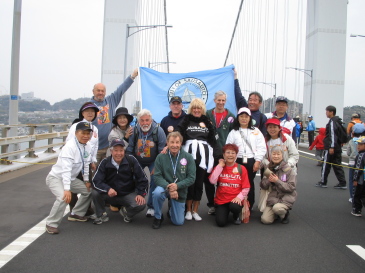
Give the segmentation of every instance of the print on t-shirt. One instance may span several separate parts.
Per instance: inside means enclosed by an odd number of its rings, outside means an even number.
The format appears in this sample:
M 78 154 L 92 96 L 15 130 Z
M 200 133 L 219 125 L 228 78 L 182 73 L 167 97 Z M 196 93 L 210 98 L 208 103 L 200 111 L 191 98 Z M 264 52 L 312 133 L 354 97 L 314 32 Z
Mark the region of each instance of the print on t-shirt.
M 101 124 L 110 123 L 109 114 L 109 106 L 107 103 L 107 105 L 99 107 L 99 111 L 97 116 L 97 120 L 98 124 Z

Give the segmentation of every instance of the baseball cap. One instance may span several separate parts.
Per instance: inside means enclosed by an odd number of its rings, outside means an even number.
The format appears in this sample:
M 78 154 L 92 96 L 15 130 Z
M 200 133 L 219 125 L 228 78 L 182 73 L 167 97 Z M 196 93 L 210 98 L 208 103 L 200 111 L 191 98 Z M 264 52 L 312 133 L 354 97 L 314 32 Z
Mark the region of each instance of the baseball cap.
M 88 130 L 93 131 L 92 126 L 91 128 L 90 123 L 86 122 L 79 122 L 76 127 L 76 131 L 79 130 Z
M 353 127 L 352 129 L 354 133 L 359 134 L 363 133 L 365 131 L 365 127 L 363 123 L 356 123 Z
M 360 115 L 358 113 L 354 113 L 354 115 L 353 113 L 351 117 L 354 118 L 360 118 Z
M 359 143 L 361 144 L 365 144 L 365 136 L 361 136 L 358 140 L 355 141 Z
M 311 115 L 309 115 L 308 118 L 313 118 L 313 116 Z
M 110 145 L 110 148 L 115 146 L 120 145 L 123 147 L 125 147 L 125 144 L 123 140 L 121 139 L 116 139 L 112 140 L 112 141 Z
M 251 112 L 247 107 L 244 107 L 240 108 L 237 114 L 237 116 L 238 116 L 243 113 L 245 113 L 249 115 L 250 116 L 251 116 Z
M 272 119 L 268 119 L 265 124 L 266 126 L 266 128 L 269 124 L 273 124 L 276 125 L 280 127 L 281 126 L 280 124 L 280 120 L 275 118 L 270 118 Z
M 283 96 L 279 96 L 278 98 L 277 96 L 276 103 L 280 102 L 284 102 L 288 103 L 288 99 L 287 98 Z
M 170 104 L 174 102 L 177 102 L 182 103 L 182 101 L 181 97 L 177 96 L 173 96 L 170 100 Z

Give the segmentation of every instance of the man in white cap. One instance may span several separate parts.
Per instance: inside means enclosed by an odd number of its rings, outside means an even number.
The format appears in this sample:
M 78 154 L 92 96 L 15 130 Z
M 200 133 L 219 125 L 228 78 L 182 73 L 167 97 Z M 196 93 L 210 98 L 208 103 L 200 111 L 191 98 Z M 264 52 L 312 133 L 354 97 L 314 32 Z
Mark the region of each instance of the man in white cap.
M 307 130 L 308 134 L 309 147 L 310 146 L 311 146 L 314 140 L 314 133 L 316 129 L 316 126 L 314 121 L 313 120 L 313 116 L 309 115 L 308 118 L 309 122 L 308 122 L 306 130 Z

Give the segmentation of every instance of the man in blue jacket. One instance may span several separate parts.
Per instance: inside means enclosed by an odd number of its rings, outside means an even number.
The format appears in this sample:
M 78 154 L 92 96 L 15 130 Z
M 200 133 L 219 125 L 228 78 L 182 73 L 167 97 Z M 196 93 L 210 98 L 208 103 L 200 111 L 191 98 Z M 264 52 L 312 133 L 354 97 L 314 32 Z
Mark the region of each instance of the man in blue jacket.
M 138 75 L 138 69 L 135 69 L 131 75 L 127 77 L 123 83 L 110 95 L 106 96 L 106 88 L 104 84 L 100 83 L 95 84 L 93 88 L 93 96 L 90 101 L 97 105 L 100 111 L 97 114 L 97 118 L 93 121 L 93 125 L 95 125 L 98 129 L 99 137 L 99 145 L 97 155 L 97 163 L 100 163 L 101 160 L 106 157 L 106 153 L 109 145 L 108 136 L 111 130 L 113 125 L 112 118 L 115 113 L 115 111 L 119 104 L 123 95 L 129 88 L 133 84 L 134 80 Z
M 137 115 L 137 119 L 138 123 L 135 127 L 132 134 L 129 139 L 129 144 L 126 151 L 128 155 L 129 154 L 134 155 L 143 168 L 148 167 L 151 175 L 147 206 L 148 207 L 146 215 L 148 217 L 154 217 L 154 209 L 152 199 L 152 192 L 156 189 L 153 172 L 155 161 L 158 154 L 163 150 L 166 145 L 166 136 L 162 128 L 153 120 L 152 115 L 150 111 L 146 109 L 142 109 Z
M 144 210 L 146 202 L 145 197 L 147 192 L 148 180 L 143 170 L 136 159 L 130 155 L 125 155 L 125 144 L 123 140 L 119 139 L 114 139 L 110 145 L 111 155 L 101 161 L 94 176 L 93 181 L 94 188 L 92 192 L 93 201 L 95 206 L 96 212 L 94 224 L 101 224 L 109 220 L 109 219 L 105 210 L 105 201 L 110 204 L 116 207 L 121 206 L 120 213 L 123 217 L 125 222 L 131 222 L 134 215 Z
M 314 140 L 314 133 L 316 129 L 316 126 L 314 121 L 313 120 L 313 116 L 309 115 L 308 118 L 309 121 L 306 129 L 308 133 L 309 146 L 311 146 Z

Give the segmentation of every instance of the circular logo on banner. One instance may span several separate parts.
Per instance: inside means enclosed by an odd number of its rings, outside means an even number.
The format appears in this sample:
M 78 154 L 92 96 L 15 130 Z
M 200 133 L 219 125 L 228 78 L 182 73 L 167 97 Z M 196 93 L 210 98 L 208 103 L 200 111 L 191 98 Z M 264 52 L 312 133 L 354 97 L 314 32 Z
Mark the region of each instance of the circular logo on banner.
M 176 81 L 171 85 L 168 91 L 168 102 L 170 101 L 173 96 L 180 96 L 185 109 L 187 109 L 191 101 L 195 98 L 200 98 L 202 99 L 204 103 L 206 103 L 208 98 L 208 91 L 206 86 L 204 82 L 199 79 L 190 77 L 186 77 L 188 78 L 183 78 Z

